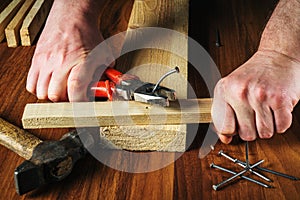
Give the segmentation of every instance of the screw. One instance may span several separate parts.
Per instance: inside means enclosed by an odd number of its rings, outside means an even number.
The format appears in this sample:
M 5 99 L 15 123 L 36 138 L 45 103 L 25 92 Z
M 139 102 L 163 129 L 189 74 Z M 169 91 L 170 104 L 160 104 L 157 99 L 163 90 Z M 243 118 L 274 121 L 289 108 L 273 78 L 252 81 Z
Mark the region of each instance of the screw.
M 241 167 L 246 168 L 246 163 L 243 162 L 237 159 L 233 158 L 230 156 L 224 153 L 222 149 L 221 151 L 220 149 L 219 154 L 220 155 L 230 160 L 235 163 L 236 163 L 241 166 Z M 254 174 L 265 180 L 269 182 L 272 182 L 272 180 L 261 174 L 257 172 L 252 169 L 249 170 L 249 171 Z
M 268 185 L 256 180 L 243 175 L 241 175 L 241 178 L 243 178 L 247 180 L 255 183 L 262 186 L 267 188 L 271 188 L 273 186 Z M 214 168 L 224 171 L 228 173 L 230 173 L 234 175 L 237 173 L 235 172 L 230 170 L 214 164 L 215 163 L 210 164 L 210 167 L 213 168 Z M 213 189 L 216 190 L 219 188 L 215 185 L 213 185 Z

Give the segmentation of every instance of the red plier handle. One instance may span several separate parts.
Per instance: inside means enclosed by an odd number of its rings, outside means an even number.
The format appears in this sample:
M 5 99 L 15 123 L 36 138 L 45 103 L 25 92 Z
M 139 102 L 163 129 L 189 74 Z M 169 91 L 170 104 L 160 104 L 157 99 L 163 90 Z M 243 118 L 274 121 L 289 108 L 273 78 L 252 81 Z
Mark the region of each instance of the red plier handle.
M 111 101 L 113 98 L 113 93 L 115 89 L 116 84 L 120 84 L 121 83 L 123 74 L 120 72 L 112 68 L 107 68 L 104 73 L 106 73 L 105 74 L 109 80 L 104 81 L 100 81 L 94 84 L 91 88 L 91 89 L 94 93 L 95 97 L 102 98 L 107 98 Z

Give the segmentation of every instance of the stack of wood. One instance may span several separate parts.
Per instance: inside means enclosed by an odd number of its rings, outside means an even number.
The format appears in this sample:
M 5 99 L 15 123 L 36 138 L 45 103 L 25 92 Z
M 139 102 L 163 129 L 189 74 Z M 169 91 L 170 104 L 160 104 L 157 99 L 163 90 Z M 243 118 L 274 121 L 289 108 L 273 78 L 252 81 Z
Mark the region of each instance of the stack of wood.
M 47 17 L 51 7 L 53 3 L 53 0 L 12 0 L 4 10 L 0 14 L 0 42 L 6 38 L 9 47 L 16 47 L 21 44 L 23 46 L 31 46 L 43 25 Z

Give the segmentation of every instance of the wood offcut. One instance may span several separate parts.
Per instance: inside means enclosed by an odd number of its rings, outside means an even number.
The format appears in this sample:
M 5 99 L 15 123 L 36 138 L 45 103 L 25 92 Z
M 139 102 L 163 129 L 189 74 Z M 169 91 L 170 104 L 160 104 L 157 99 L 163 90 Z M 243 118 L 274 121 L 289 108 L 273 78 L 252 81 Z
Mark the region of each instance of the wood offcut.
M 22 46 L 31 46 L 34 40 L 38 34 L 46 19 L 51 8 L 53 1 L 54 0 L 36 0 L 36 1 L 32 7 L 28 14 L 24 20 L 21 28 L 20 31 L 21 40 Z
M 25 0 L 13 0 L 0 14 L 0 43 L 5 37 L 5 29 L 7 25 L 8 25 L 10 21 L 14 16 L 24 1 Z
M 26 0 L 18 12 L 15 16 L 10 22 L 6 28 L 5 31 L 6 38 L 8 47 L 16 47 L 19 45 L 20 41 L 20 29 L 24 19 L 29 11 L 29 10 L 35 1 L 36 0 Z
M 63 103 L 41 103 L 27 104 L 24 111 L 22 121 L 23 127 L 27 129 L 42 128 L 59 128 L 82 127 L 107 126 L 116 126 L 125 125 L 133 127 L 137 125 L 147 125 L 156 130 L 156 126 L 151 127 L 151 125 L 168 125 L 177 124 L 200 123 L 211 123 L 211 99 L 191 99 L 189 100 L 181 100 L 170 105 L 170 107 L 164 107 L 132 101 L 118 101 L 96 102 Z

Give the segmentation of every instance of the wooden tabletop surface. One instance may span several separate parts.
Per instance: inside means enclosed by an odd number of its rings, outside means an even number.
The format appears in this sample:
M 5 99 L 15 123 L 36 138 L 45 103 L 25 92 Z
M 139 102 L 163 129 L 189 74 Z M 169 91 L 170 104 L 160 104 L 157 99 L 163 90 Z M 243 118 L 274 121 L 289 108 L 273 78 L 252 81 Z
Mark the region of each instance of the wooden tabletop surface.
M 13 174 L 16 167 L 25 160 L 3 147 L 0 147 L 0 199 L 298 199 L 300 195 L 300 182 L 264 173 L 274 181 L 269 184 L 275 187 L 268 189 L 242 179 L 238 179 L 233 183 L 219 191 L 214 191 L 211 187 L 232 175 L 209 167 L 212 162 L 236 171 L 241 171 L 240 167 L 218 155 L 219 150 L 223 150 L 234 157 L 244 161 L 244 143 L 236 139 L 235 144 L 225 145 L 219 142 L 215 145 L 215 149 L 202 159 L 198 158 L 200 146 L 208 125 L 201 124 L 197 136 L 190 149 L 175 161 L 163 168 L 152 172 L 144 173 L 130 173 L 117 170 L 106 166 L 89 155 L 78 163 L 69 177 L 61 182 L 48 185 L 20 197 L 15 193 Z M 234 0 L 229 1 L 225 0 L 201 1 L 191 0 L 189 34 L 201 44 L 210 54 L 220 69 L 223 76 L 229 73 L 249 58 L 255 51 L 258 45 L 260 35 L 267 20 L 276 4 L 276 0 L 261 1 L 257 0 L 248 0 L 244 1 Z M 27 103 L 36 102 L 36 98 L 25 90 L 25 86 L 27 74 L 35 47 L 28 47 L 8 48 L 4 41 L 0 45 L 0 116 L 10 122 L 21 127 L 21 119 L 24 107 Z M 296 108 L 294 112 L 294 120 L 291 128 L 285 133 L 266 140 L 259 139 L 249 143 L 249 157 L 251 164 L 264 158 L 265 162 L 261 166 L 300 177 L 300 136 L 299 131 L 300 109 Z M 46 129 L 29 131 L 44 140 L 59 139 L 68 129 Z M 190 69 L 190 81 L 196 90 L 199 97 L 206 97 L 202 84 Z M 221 47 L 215 47 L 216 29 L 220 32 Z M 172 156 L 174 153 L 158 153 L 154 155 L 158 160 L 166 156 Z M 118 151 L 112 153 L 112 158 L 117 159 L 119 155 Z

